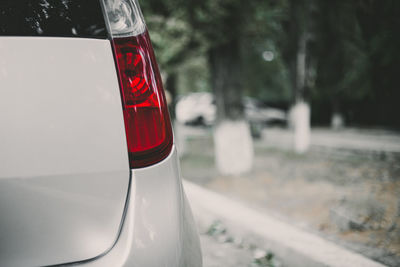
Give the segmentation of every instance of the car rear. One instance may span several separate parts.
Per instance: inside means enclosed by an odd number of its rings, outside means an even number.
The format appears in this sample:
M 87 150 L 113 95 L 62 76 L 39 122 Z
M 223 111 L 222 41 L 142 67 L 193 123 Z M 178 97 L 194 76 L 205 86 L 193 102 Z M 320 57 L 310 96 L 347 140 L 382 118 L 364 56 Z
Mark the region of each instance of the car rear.
M 201 266 L 201 256 L 198 239 L 190 210 L 183 192 L 175 146 L 161 81 L 148 33 L 136 1 L 60 0 L 7 0 L 0 2 L 0 255 L 0 266 L 40 266 L 78 264 L 98 266 Z

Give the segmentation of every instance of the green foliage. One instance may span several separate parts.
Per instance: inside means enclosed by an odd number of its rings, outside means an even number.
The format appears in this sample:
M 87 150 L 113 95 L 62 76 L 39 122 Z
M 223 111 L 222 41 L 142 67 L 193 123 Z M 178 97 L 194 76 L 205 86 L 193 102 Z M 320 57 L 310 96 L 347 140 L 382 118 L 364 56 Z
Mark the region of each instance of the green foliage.
M 394 126 L 400 126 L 400 121 L 396 115 L 400 113 L 399 106 L 397 102 L 400 96 L 397 79 L 400 60 L 397 50 L 400 45 L 400 4 L 396 1 L 359 0 L 361 1 L 319 1 L 314 56 L 318 61 L 316 86 L 312 92 L 312 98 L 315 104 L 326 103 L 332 111 L 338 110 L 345 114 L 347 120 L 354 123 Z M 318 108 L 313 115 L 324 113 Z
M 189 27 L 185 21 L 172 17 L 163 17 L 158 15 L 148 16 L 147 22 L 148 27 L 152 29 L 151 33 L 151 38 L 155 51 L 157 51 L 157 59 L 159 64 L 163 67 L 165 71 L 175 71 L 185 59 L 186 50 L 190 40 L 189 32 L 190 32 Z
M 247 94 L 266 102 L 271 102 L 278 103 L 283 102 L 287 103 L 290 102 L 291 96 L 291 90 L 289 82 L 287 70 L 279 51 L 272 40 L 266 39 L 255 42 L 255 41 L 243 44 L 243 55 L 244 53 L 243 62 L 244 66 L 243 71 L 243 75 L 245 78 L 244 89 Z M 272 52 L 273 56 L 273 61 L 265 61 L 261 55 L 266 51 Z
M 208 65 L 205 57 L 194 57 L 189 60 L 187 60 L 185 64 L 181 65 L 180 72 L 178 84 L 179 92 L 181 94 L 186 94 L 192 92 L 197 92 L 199 91 L 204 92 L 211 91 L 209 80 L 210 80 L 209 75 Z
M 209 50 L 215 47 L 228 44 L 234 40 L 239 40 L 242 69 L 240 77 L 244 92 L 267 102 L 290 102 L 293 98 L 293 62 L 296 56 L 297 44 L 296 39 L 306 28 L 310 39 L 308 48 L 309 58 L 307 62 L 309 69 L 308 87 L 314 121 L 327 124 L 333 111 L 341 111 L 348 122 L 400 126 L 400 119 L 395 115 L 400 113 L 398 82 L 400 61 L 400 2 L 395 0 L 320 1 L 316 0 L 255 0 L 246 2 L 238 0 L 148 0 L 141 2 L 159 63 L 167 76 L 172 73 L 179 74 L 178 92 L 210 90 Z M 271 51 L 274 55 L 273 61 L 264 61 L 261 54 L 265 51 Z

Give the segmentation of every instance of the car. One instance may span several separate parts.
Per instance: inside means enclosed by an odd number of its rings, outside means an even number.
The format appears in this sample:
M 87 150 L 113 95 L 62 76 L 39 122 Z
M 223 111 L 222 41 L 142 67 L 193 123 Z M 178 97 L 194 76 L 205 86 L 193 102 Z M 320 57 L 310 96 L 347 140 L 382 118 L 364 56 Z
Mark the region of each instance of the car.
M 216 117 L 216 105 L 214 97 L 210 92 L 197 92 L 193 93 L 190 93 L 179 98 L 176 105 L 176 117 L 179 122 L 184 124 L 195 125 L 211 126 L 215 123 Z M 261 102 L 256 99 L 249 97 L 244 97 L 243 102 L 244 111 L 246 119 L 250 122 L 251 125 L 256 125 L 261 127 L 265 125 L 287 125 L 287 116 L 284 110 L 263 105 Z
M 199 238 L 189 204 L 183 189 L 172 129 L 160 76 L 148 32 L 137 0 L 2 0 L 0 4 L 0 266 L 139 266 L 202 266 Z
M 245 97 L 243 101 L 244 108 L 245 112 L 245 116 L 250 123 L 264 125 L 276 125 L 285 126 L 288 122 L 286 111 L 282 109 L 269 106 L 266 105 L 254 98 L 249 97 Z
M 183 124 L 196 125 L 210 126 L 214 124 L 216 117 L 216 107 L 213 95 L 208 92 L 195 92 L 182 96 L 177 100 L 176 107 L 176 117 L 177 121 L 183 123 Z

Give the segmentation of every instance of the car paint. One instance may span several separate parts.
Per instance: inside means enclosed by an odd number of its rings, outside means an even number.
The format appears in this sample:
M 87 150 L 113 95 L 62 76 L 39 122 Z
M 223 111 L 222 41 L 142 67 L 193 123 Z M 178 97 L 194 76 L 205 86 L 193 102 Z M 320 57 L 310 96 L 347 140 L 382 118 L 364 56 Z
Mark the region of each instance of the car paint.
M 88 259 L 103 253 L 113 246 L 118 236 L 127 195 L 130 174 L 119 87 L 111 45 L 108 40 L 42 37 L 0 37 L 0 236 L 0 266 L 40 266 Z
M 116 244 L 109 252 L 102 256 L 83 263 L 82 266 L 94 267 L 105 266 L 159 267 L 202 267 L 202 260 L 199 239 L 191 211 L 183 190 L 177 153 L 174 146 L 171 154 L 164 160 L 154 166 L 132 170 L 132 180 L 127 211 L 121 234 Z
M 110 41 L 106 40 L 46 37 L 0 37 L 0 255 L 0 266 L 42 266 L 46 265 L 123 266 L 149 267 L 154 266 L 202 266 L 201 251 L 195 223 L 182 187 L 177 154 L 175 148 L 166 159 L 150 167 L 129 170 L 120 92 Z

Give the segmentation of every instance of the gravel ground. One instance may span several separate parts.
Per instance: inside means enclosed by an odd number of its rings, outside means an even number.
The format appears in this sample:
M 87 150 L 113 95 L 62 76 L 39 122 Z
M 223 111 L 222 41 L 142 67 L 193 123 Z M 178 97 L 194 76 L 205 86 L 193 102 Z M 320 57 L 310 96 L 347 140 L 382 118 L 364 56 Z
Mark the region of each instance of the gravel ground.
M 201 231 L 200 240 L 202 248 L 203 258 L 203 266 L 206 267 L 272 267 L 284 267 L 280 260 L 269 251 L 263 249 L 257 246 L 243 238 L 238 236 L 234 237 L 229 234 L 229 230 L 220 221 L 216 221 L 207 227 L 205 226 L 200 226 Z
M 356 131 L 332 132 L 320 128 L 315 135 L 319 143 L 313 144 L 309 153 L 302 155 L 293 154 L 286 142 L 290 132 L 280 129 L 263 132 L 262 139 L 255 142 L 255 158 L 253 172 L 242 176 L 219 176 L 214 166 L 213 146 L 210 129 L 187 128 L 185 133 L 186 139 L 186 151 L 181 160 L 183 176 L 187 179 L 211 189 L 240 200 L 298 226 L 314 232 L 369 257 L 391 266 L 400 266 L 400 153 L 394 151 L 398 145 L 399 135 L 382 131 Z M 221 250 L 215 248 L 206 253 L 205 264 L 217 258 Z M 209 236 L 203 236 L 204 250 L 209 251 Z M 235 249 L 241 249 L 234 247 L 230 250 L 232 255 L 239 254 Z M 249 266 L 238 262 L 235 266 Z M 249 251 L 241 251 L 249 256 Z M 324 142 L 329 144 L 324 147 Z
M 253 257 L 251 252 L 245 249 L 237 248 L 234 244 L 230 243 L 221 243 L 216 240 L 211 236 L 203 234 L 205 235 L 201 235 L 201 243 L 203 251 L 203 267 L 219 267 L 223 266 L 227 267 L 248 266 L 253 262 Z

